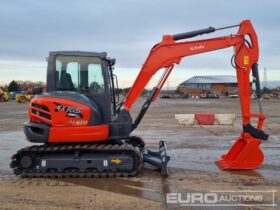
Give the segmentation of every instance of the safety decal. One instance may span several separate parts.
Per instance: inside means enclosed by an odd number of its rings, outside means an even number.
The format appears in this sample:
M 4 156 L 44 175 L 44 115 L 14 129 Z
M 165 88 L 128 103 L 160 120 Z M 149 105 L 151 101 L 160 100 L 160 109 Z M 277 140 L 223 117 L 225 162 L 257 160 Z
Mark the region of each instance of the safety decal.
M 111 162 L 116 164 L 120 164 L 122 161 L 119 159 L 112 159 Z
M 249 63 L 249 56 L 244 56 L 244 65 L 248 65 Z

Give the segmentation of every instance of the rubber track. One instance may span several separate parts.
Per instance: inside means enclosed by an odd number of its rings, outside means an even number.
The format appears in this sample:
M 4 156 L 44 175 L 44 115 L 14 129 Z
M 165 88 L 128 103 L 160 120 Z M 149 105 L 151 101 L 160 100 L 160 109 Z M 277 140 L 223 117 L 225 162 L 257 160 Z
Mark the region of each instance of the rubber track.
M 10 166 L 13 170 L 16 175 L 20 175 L 22 177 L 36 178 L 37 177 L 53 178 L 84 177 L 122 177 L 135 176 L 142 168 L 143 162 L 143 158 L 138 148 L 133 146 L 125 143 L 120 145 L 116 144 L 70 144 L 56 145 L 58 146 L 52 145 L 39 145 L 27 147 L 20 150 L 12 156 L 12 160 Z M 92 171 L 93 172 L 87 171 L 79 171 L 75 170 L 67 171 L 54 171 L 47 172 L 34 169 L 22 169 L 19 165 L 19 159 L 17 159 L 23 155 L 21 154 L 32 153 L 54 153 L 67 152 L 71 151 L 72 152 L 78 150 L 90 152 L 102 152 L 106 153 L 115 152 L 126 152 L 131 151 L 136 159 L 136 167 L 133 171 L 129 172 L 117 172 L 109 171 L 111 172 L 102 171 L 104 172 Z

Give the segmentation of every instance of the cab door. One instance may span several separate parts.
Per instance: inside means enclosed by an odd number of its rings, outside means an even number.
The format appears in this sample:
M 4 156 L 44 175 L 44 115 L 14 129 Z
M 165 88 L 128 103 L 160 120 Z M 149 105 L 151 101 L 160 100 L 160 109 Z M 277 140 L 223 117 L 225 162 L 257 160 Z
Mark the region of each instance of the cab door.
M 55 84 L 56 86 L 55 90 L 60 91 L 68 91 L 77 92 L 84 95 L 98 105 L 98 112 L 101 114 L 103 123 L 106 124 L 111 121 L 111 100 L 109 84 L 109 76 L 105 65 L 105 61 L 99 57 L 68 55 L 59 55 L 55 57 L 55 67 L 56 71 L 55 76 L 56 80 Z

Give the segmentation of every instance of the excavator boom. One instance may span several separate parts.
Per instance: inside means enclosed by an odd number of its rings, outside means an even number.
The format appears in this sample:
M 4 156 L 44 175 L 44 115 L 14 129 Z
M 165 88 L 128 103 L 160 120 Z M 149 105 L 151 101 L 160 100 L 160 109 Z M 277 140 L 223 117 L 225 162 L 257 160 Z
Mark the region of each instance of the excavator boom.
M 140 72 L 125 99 L 123 108 L 128 111 L 142 92 L 155 73 L 161 69 L 166 68 L 158 84 L 152 91 L 150 95 L 144 104 L 138 116 L 134 122 L 134 129 L 137 127 L 150 105 L 156 98 L 172 70 L 174 65 L 180 63 L 182 58 L 188 56 L 226 48 L 230 47 L 234 47 L 235 53 L 232 58 L 232 65 L 236 68 L 242 116 L 243 128 L 241 136 L 230 150 L 228 154 L 223 156 L 217 163 L 220 167 L 230 169 L 235 169 L 254 168 L 260 165 L 264 159 L 263 154 L 258 147 L 261 140 L 268 140 L 268 135 L 262 131 L 263 122 L 265 118 L 260 105 L 260 114 L 252 114 L 250 111 L 250 74 L 252 70 L 256 87 L 257 95 L 260 101 L 260 83 L 258 75 L 258 65 L 259 53 L 258 38 L 250 20 L 244 20 L 238 25 L 231 26 L 217 29 L 210 27 L 206 29 L 174 35 L 164 35 L 162 41 L 152 48 Z M 190 38 L 200 35 L 214 32 L 216 31 L 239 26 L 239 31 L 235 34 L 214 38 L 191 41 L 175 42 L 179 40 Z M 251 118 L 258 118 L 258 124 L 256 128 L 250 124 Z M 242 156 L 240 161 L 237 157 Z M 246 157 L 253 156 L 250 158 Z
M 146 86 L 156 72 L 163 68 L 167 68 L 180 63 L 182 58 L 188 56 L 212 51 L 227 48 L 233 46 L 238 53 L 238 57 L 235 59 L 239 66 L 249 69 L 248 72 L 250 72 L 250 67 L 253 63 L 257 63 L 259 55 L 258 43 L 257 36 L 251 23 L 249 20 L 243 20 L 239 26 L 239 30 L 237 34 L 215 38 L 191 41 L 177 42 L 174 41 L 193 37 L 197 35 L 214 32 L 216 29 L 212 27 L 206 29 L 174 35 L 164 35 L 162 41 L 154 46 L 151 50 L 126 98 L 124 105 L 125 110 L 129 110 Z M 249 35 L 252 44 L 251 49 L 245 45 L 245 35 Z M 244 56 L 249 56 L 249 62 L 244 63 L 243 60 Z

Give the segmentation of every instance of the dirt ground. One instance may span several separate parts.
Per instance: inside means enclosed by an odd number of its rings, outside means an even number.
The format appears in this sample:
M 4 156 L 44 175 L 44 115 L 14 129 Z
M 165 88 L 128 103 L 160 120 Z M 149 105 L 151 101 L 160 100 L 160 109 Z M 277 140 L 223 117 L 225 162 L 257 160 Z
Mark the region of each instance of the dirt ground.
M 14 176 L 9 167 L 10 158 L 17 150 L 31 144 L 25 140 L 22 130 L 22 123 L 27 120 L 27 114 L 28 104 L 18 104 L 14 102 L 0 103 L 0 209 L 162 209 L 166 208 L 171 209 L 177 208 L 196 209 L 266 209 L 279 208 L 280 190 L 280 101 L 263 101 L 263 108 L 267 117 L 264 130 L 271 135 L 269 139 L 261 145 L 265 155 L 265 161 L 261 167 L 255 170 L 225 171 L 220 170 L 214 163 L 219 157 L 227 151 L 239 135 L 242 130 L 238 99 L 158 99 L 151 107 L 139 127 L 133 134 L 140 136 L 145 140 L 147 147 L 157 151 L 159 140 L 166 141 L 171 159 L 169 166 L 169 178 L 162 178 L 159 173 L 146 166 L 138 177 L 106 179 L 83 178 L 59 179 L 25 179 Z M 262 191 L 263 202 L 257 206 L 248 205 L 231 207 L 219 206 L 182 206 L 178 204 L 171 204 L 166 201 L 166 193 L 180 193 L 186 195 L 190 193 L 208 193 L 213 191 L 227 195 L 233 192 L 255 191 Z M 234 113 L 237 117 L 234 126 L 180 126 L 173 116 L 177 114 L 198 113 L 200 112 L 223 113 Z M 139 100 L 132 111 L 132 116 L 136 115 L 143 100 Z M 252 110 L 258 113 L 258 103 L 254 100 L 252 104 Z M 273 200 L 274 193 L 274 207 L 272 206 Z

